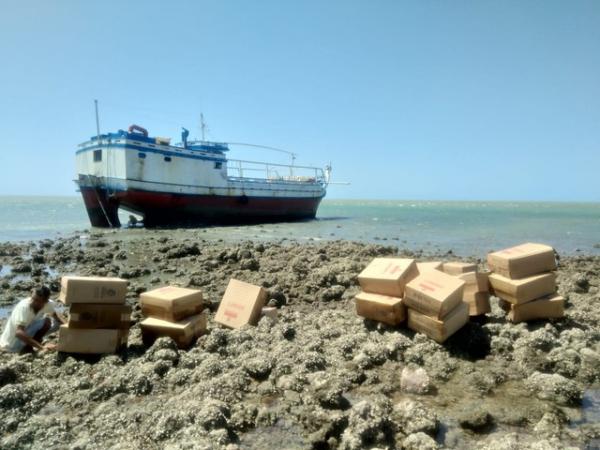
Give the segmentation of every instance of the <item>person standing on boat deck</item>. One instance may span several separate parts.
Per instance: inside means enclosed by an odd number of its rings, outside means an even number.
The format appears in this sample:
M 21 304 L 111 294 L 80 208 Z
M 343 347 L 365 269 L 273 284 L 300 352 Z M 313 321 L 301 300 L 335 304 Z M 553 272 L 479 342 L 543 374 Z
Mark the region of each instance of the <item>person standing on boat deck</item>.
M 182 127 L 182 132 L 181 134 L 182 138 L 183 145 L 187 150 L 187 142 L 189 135 L 189 130 L 186 130 L 188 129 Z
M 56 350 L 56 344 L 42 344 L 43 336 L 57 330 L 64 321 L 55 311 L 54 302 L 49 300 L 50 294 L 49 287 L 41 286 L 33 290 L 31 296 L 20 301 L 14 308 L 8 320 L 0 337 L 0 349 L 14 353 L 29 352 L 36 350 Z

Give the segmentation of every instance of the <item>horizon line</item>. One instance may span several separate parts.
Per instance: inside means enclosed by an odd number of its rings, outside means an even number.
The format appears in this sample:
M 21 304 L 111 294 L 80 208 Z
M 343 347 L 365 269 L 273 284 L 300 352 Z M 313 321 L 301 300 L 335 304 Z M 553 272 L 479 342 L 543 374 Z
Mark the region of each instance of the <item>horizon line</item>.
M 393 198 L 347 198 L 325 197 L 322 202 L 333 201 L 352 201 L 375 202 L 430 202 L 439 203 L 443 202 L 452 203 L 464 203 L 468 202 L 485 203 L 568 203 L 591 204 L 600 204 L 600 200 L 541 200 L 531 199 L 527 200 L 501 199 L 427 199 Z M 80 194 L 4 194 L 0 193 L 0 198 L 80 198 Z

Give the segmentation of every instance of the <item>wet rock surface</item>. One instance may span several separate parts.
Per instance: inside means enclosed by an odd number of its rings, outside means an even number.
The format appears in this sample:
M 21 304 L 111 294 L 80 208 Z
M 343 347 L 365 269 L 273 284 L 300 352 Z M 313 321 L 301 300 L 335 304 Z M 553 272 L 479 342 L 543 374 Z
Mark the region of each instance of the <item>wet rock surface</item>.
M 203 241 L 201 232 L 190 230 L 148 231 L 128 238 L 109 232 L 39 242 L 0 244 L 0 266 L 14 268 L 0 276 L 0 304 L 10 305 L 27 295 L 31 288 L 42 281 L 57 293 L 61 274 L 126 276 L 130 282 L 128 301 L 135 308 L 128 348 L 118 355 L 84 357 L 53 353 L 18 355 L 0 353 L 0 448 L 105 448 L 342 449 L 529 448 L 533 449 L 580 448 L 600 440 L 600 426 L 584 408 L 598 407 L 587 393 L 598 391 L 600 380 L 600 257 L 561 257 L 558 275 L 559 292 L 567 297 L 567 318 L 557 321 L 510 324 L 493 298 L 492 314 L 471 323 L 442 345 L 402 327 L 395 328 L 363 320 L 355 315 L 352 299 L 358 289 L 356 276 L 373 256 L 411 255 L 415 252 L 389 247 L 346 242 L 314 244 L 241 242 L 236 244 Z M 212 317 L 230 277 L 265 286 L 269 293 L 270 304 L 279 308 L 277 322 L 265 316 L 257 326 L 236 330 L 221 329 L 209 320 L 209 331 L 190 350 L 179 350 L 169 338 L 158 339 L 149 349 L 143 346 L 138 322 L 142 316 L 136 303 L 139 292 L 166 283 L 202 288 Z M 430 255 L 424 258 L 446 259 L 448 255 Z

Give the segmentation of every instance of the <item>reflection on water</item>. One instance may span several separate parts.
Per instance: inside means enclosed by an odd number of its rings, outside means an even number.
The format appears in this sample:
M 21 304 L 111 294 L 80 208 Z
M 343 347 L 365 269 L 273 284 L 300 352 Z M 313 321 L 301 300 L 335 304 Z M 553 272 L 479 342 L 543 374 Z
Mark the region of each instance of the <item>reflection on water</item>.
M 584 393 L 582 401 L 582 413 L 583 415 L 582 419 L 584 423 L 600 423 L 600 388 L 596 389 L 587 389 Z
M 31 273 L 19 273 L 13 272 L 13 267 L 10 265 L 4 265 L 0 267 L 0 278 L 4 277 L 8 279 L 14 283 L 20 281 L 27 280 L 31 277 Z M 42 270 L 47 277 L 54 278 L 60 276 L 59 272 L 55 269 L 48 266 L 44 266 Z
M 240 441 L 240 449 L 277 448 L 291 450 L 299 450 L 307 448 L 308 442 L 304 436 L 304 432 L 301 427 L 280 420 L 272 426 L 268 427 L 259 427 L 244 434 Z
M 59 272 L 56 270 L 47 266 L 44 269 L 48 277 L 54 278 L 58 276 L 59 276 Z
M 10 314 L 11 309 L 12 311 L 12 306 L 0 306 L 0 320 L 3 319 L 7 318 Z

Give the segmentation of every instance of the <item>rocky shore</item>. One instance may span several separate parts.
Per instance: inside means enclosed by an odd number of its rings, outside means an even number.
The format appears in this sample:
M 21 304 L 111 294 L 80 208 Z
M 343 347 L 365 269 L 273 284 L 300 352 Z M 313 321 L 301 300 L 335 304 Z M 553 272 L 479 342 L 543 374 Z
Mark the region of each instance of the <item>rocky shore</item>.
M 558 274 L 559 292 L 567 298 L 566 319 L 511 325 L 493 297 L 492 314 L 473 321 L 442 345 L 404 328 L 398 329 L 363 320 L 355 315 L 352 299 L 358 289 L 356 275 L 373 257 L 398 254 L 423 259 L 457 259 L 453 254 L 432 255 L 391 246 L 380 246 L 341 241 L 303 244 L 288 241 L 268 243 L 205 241 L 200 231 L 147 231 L 131 234 L 110 232 L 18 244 L 0 243 L 0 308 L 7 307 L 26 295 L 33 286 L 43 281 L 57 293 L 62 274 L 116 275 L 130 280 L 128 301 L 135 307 L 128 348 L 122 354 L 99 357 L 76 357 L 55 353 L 17 356 L 0 352 L 0 448 L 71 449 L 214 449 L 420 449 L 453 448 L 516 449 L 600 448 L 600 256 L 561 257 Z M 137 296 L 145 290 L 168 283 L 201 288 L 213 314 L 230 277 L 265 286 L 269 292 L 270 304 L 279 307 L 279 319 L 262 318 L 257 327 L 229 331 L 210 323 L 208 332 L 189 350 L 179 350 L 165 337 L 146 349 L 141 342 Z M 481 263 L 485 255 L 460 258 Z

